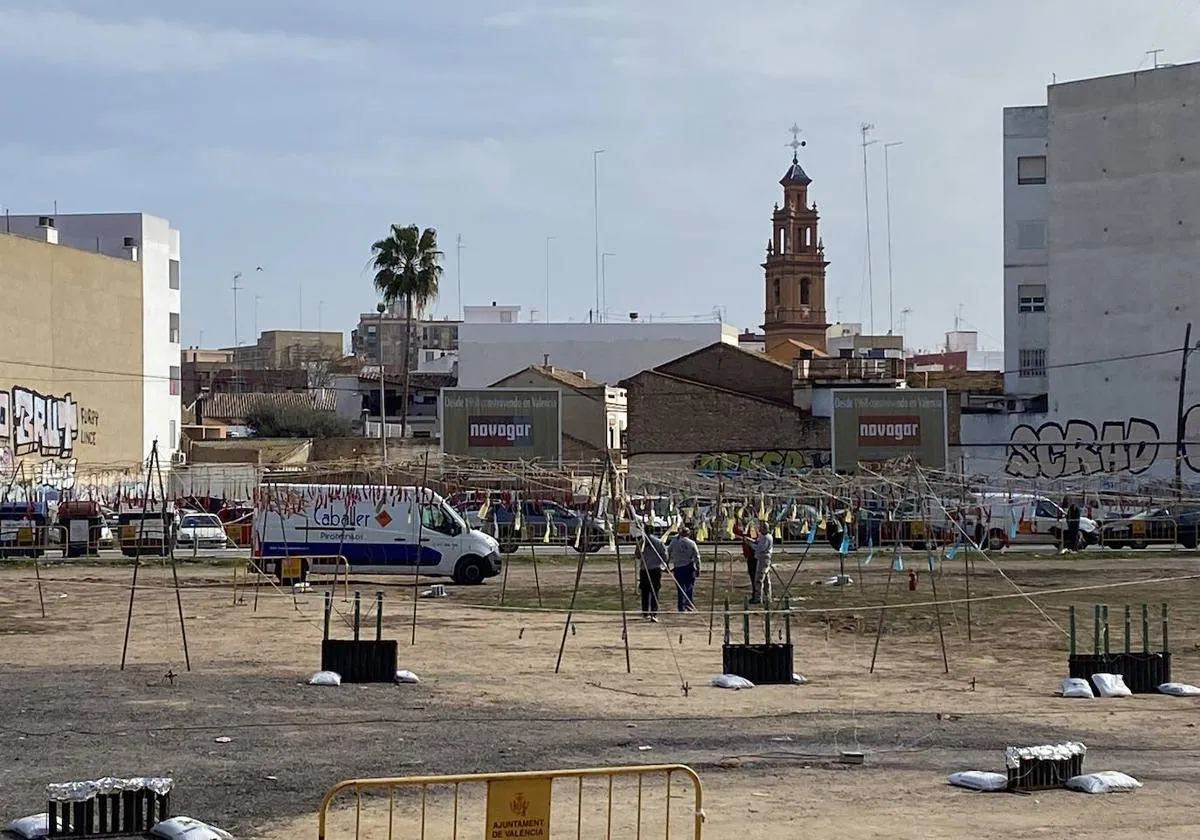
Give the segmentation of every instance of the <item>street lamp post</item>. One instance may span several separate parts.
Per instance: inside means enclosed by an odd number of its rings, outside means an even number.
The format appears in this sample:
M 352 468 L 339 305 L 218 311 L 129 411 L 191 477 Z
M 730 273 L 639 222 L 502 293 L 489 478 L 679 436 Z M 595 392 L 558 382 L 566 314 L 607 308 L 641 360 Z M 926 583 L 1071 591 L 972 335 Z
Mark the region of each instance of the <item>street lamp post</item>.
M 377 338 L 377 353 L 379 361 L 380 383 L 379 395 L 380 399 L 380 429 L 381 453 L 384 466 L 386 467 L 387 452 L 386 431 L 385 384 L 385 372 L 383 352 L 383 324 L 386 305 L 381 301 L 376 307 L 378 315 Z M 385 474 L 384 478 L 385 484 L 387 479 Z
M 598 219 L 598 160 L 604 149 L 593 150 L 593 201 L 594 231 L 594 258 L 595 280 L 595 316 L 594 320 L 598 320 L 601 303 L 600 276 L 600 253 Z
M 611 252 L 603 252 L 601 256 L 601 315 L 600 319 L 602 322 L 606 320 L 607 316 L 606 271 L 606 264 L 607 258 L 616 256 L 616 254 Z
M 883 143 L 885 168 L 885 208 L 888 272 L 889 316 L 889 334 L 894 334 L 894 317 L 895 313 L 894 304 L 893 269 L 890 205 L 890 193 L 889 152 L 890 148 L 903 145 L 903 141 L 893 141 Z

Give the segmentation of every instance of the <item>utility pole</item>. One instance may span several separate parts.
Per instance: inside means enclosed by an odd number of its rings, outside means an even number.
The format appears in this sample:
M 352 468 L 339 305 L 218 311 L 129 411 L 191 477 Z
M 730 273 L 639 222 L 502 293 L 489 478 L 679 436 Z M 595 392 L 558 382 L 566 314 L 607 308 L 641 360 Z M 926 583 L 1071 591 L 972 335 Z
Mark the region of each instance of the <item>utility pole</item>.
M 594 230 L 594 259 L 595 281 L 595 320 L 598 320 L 601 302 L 600 277 L 600 256 L 598 214 L 598 159 L 605 149 L 593 150 L 593 200 Z
M 253 335 L 257 337 L 259 335 L 258 328 L 258 318 L 259 304 L 262 299 L 260 295 L 254 295 L 253 320 Z
M 875 335 L 873 286 L 873 278 L 869 192 L 867 147 L 879 141 L 868 140 L 869 133 L 874 129 L 874 125 L 864 121 L 861 125 L 864 180 L 864 198 L 866 233 L 866 263 L 868 284 L 869 322 L 869 331 L 871 335 Z
M 894 301 L 893 268 L 892 245 L 890 206 L 890 191 L 889 152 L 890 148 L 903 145 L 903 141 L 893 141 L 883 143 L 885 163 L 885 208 L 888 269 L 889 319 L 889 335 L 894 334 L 894 318 L 895 314 Z
M 456 270 L 458 309 L 458 319 L 461 321 L 463 317 L 462 279 L 462 269 L 461 255 L 463 250 L 466 246 L 463 243 L 461 233 L 456 236 Z
M 551 318 L 550 313 L 551 287 L 551 242 L 555 240 L 556 236 L 550 235 L 546 235 L 545 240 L 545 307 L 544 311 L 546 323 L 550 323 Z
M 1176 496 L 1178 501 L 1182 499 L 1182 465 L 1187 452 L 1185 441 L 1185 420 L 1186 416 L 1184 408 L 1186 389 L 1187 366 L 1188 358 L 1194 349 L 1191 343 L 1192 323 L 1188 322 L 1186 326 L 1184 343 L 1182 347 L 1177 409 L 1176 444 L 1176 453 L 1174 469 Z
M 384 302 L 378 302 L 376 308 L 378 315 L 377 351 L 379 362 L 380 384 L 379 394 L 380 402 L 380 435 L 382 461 L 386 471 L 387 457 L 385 390 L 385 370 L 383 352 L 383 325 L 386 308 Z M 383 483 L 387 484 L 386 472 Z

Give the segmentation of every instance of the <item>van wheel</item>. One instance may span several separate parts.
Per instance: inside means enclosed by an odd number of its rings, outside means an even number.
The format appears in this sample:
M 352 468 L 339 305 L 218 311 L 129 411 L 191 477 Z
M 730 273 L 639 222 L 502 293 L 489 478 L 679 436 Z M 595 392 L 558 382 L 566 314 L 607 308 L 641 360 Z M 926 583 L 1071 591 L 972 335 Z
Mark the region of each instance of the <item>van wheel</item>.
M 1005 546 L 1006 541 L 1003 533 L 998 530 L 993 530 L 988 534 L 987 541 L 987 546 L 989 550 L 996 551 L 1002 550 Z
M 484 560 L 476 556 L 468 556 L 461 559 L 458 563 L 452 578 L 455 583 L 463 585 L 481 585 L 486 577 L 486 568 Z

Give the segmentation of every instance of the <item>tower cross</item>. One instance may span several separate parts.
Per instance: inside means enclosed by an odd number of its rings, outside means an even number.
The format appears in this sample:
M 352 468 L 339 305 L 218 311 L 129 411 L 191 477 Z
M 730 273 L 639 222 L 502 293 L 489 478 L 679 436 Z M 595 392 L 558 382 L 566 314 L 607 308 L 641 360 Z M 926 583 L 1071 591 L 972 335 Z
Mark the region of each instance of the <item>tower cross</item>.
M 789 130 L 793 138 L 791 142 L 785 145 L 793 150 L 793 162 L 798 163 L 798 149 L 806 145 L 805 141 L 800 140 L 799 137 L 801 130 L 795 122 Z

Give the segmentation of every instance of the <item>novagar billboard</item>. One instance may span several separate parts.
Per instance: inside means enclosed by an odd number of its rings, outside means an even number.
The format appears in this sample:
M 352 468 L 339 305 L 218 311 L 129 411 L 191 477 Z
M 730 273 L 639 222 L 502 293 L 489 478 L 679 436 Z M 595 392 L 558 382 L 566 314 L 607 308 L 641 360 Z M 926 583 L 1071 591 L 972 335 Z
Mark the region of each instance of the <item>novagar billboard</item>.
M 942 389 L 857 389 L 853 390 L 834 390 L 831 430 L 832 465 L 837 472 L 854 473 L 859 463 L 881 462 L 908 456 L 923 466 L 933 469 L 946 469 L 948 455 L 946 391 Z
M 561 457 L 561 409 L 560 392 L 555 389 L 510 389 L 506 388 L 474 389 L 445 388 L 441 393 L 441 439 L 443 452 L 449 455 L 495 460 L 528 460 L 559 461 Z

